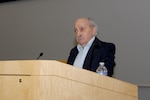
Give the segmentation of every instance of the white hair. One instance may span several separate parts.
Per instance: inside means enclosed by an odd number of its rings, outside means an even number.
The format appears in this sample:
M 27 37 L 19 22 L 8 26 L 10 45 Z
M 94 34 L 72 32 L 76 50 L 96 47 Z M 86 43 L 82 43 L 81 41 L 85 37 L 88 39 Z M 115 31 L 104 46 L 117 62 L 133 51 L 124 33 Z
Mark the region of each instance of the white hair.
M 87 18 L 89 22 L 91 27 L 95 27 L 96 28 L 96 32 L 95 35 L 99 34 L 98 33 L 98 26 L 95 21 L 91 18 Z

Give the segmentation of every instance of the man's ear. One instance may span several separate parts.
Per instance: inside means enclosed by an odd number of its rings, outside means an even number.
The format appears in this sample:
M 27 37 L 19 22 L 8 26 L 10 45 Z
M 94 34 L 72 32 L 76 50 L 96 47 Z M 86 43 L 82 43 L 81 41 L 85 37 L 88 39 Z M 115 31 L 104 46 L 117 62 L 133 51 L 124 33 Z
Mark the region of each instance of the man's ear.
M 96 33 L 96 27 L 93 27 L 93 35 L 97 34 Z

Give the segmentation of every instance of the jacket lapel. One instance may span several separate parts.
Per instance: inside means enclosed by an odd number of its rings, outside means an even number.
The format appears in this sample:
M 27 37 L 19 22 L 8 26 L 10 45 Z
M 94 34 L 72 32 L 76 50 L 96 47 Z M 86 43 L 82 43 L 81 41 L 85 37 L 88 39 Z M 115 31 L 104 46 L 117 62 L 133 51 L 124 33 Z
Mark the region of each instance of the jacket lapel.
M 85 59 L 83 66 L 84 69 L 90 70 L 92 66 L 92 60 L 94 56 L 95 55 L 96 55 L 97 50 L 100 46 L 100 41 L 96 38 L 98 37 L 96 37 L 89 50 Z

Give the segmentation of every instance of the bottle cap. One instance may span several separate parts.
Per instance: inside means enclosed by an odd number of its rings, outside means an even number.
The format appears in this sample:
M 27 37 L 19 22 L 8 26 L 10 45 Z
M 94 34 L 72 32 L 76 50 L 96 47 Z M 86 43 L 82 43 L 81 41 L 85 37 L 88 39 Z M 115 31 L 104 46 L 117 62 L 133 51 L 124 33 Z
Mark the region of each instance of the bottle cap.
M 102 66 L 104 66 L 105 63 L 103 62 L 98 63 Z

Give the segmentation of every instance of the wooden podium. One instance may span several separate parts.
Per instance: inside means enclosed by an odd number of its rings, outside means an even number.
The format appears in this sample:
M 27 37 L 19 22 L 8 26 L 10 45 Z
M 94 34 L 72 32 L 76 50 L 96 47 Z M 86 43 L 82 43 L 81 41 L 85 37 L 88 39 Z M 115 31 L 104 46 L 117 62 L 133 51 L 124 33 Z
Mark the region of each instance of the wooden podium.
M 77 68 L 67 64 L 52 60 L 20 60 L 16 61 L 0 61 L 0 100 L 138 100 L 138 89 L 136 85 L 132 84 L 112 78 L 111 77 L 103 76 L 87 70 Z

